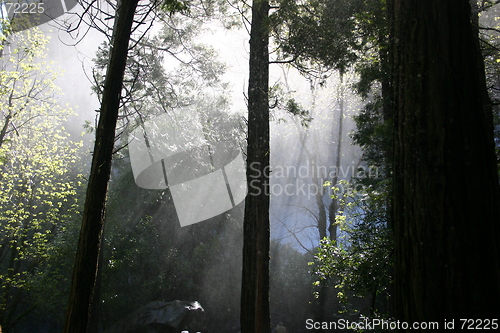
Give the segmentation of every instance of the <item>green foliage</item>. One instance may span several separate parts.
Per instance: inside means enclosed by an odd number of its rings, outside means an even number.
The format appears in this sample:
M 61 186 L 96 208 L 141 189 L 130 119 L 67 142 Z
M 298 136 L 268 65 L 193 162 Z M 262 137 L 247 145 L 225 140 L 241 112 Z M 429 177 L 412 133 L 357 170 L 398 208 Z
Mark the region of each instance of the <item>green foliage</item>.
M 179 19 L 184 21 L 199 22 L 216 20 L 224 25 L 224 27 L 229 28 L 241 25 L 238 23 L 241 19 L 239 13 L 231 9 L 236 6 L 238 2 L 234 0 L 229 1 L 225 0 L 163 0 L 159 7 L 160 9 L 156 14 L 158 15 L 159 21 L 167 21 L 170 19 Z
M 389 26 L 387 18 L 386 0 L 366 0 L 364 4 L 363 10 L 356 13 L 355 18 L 357 30 L 356 35 L 359 47 L 357 51 L 358 57 L 354 67 L 359 76 L 359 81 L 353 86 L 361 97 L 366 98 L 374 91 L 378 92 L 380 83 L 388 80 L 389 76 L 388 46 L 389 40 Z
M 37 28 L 27 31 L 13 35 L 6 42 L 0 64 L 0 108 L 2 112 L 0 127 L 0 147 L 21 127 L 25 124 L 35 121 L 38 117 L 47 116 L 52 108 L 57 106 L 57 101 L 53 95 L 60 90 L 53 83 L 57 75 L 51 68 L 49 63 L 43 60 L 45 49 L 48 40 Z
M 189 7 L 188 6 L 188 2 L 183 1 L 171 0 L 164 0 L 161 6 L 162 10 L 166 11 L 173 14 L 173 13 L 180 12 L 184 12 L 188 11 Z
M 296 99 L 290 98 L 287 102 L 285 107 L 287 112 L 295 116 L 299 117 L 302 126 L 307 127 L 312 120 L 313 119 L 309 116 L 309 112 L 300 106 L 295 100 Z
M 388 290 L 391 280 L 392 254 L 392 238 L 387 223 L 386 213 L 387 195 L 387 182 L 379 179 L 377 186 L 372 186 L 360 191 L 354 189 L 337 196 L 341 208 L 336 217 L 336 223 L 340 230 L 337 242 L 326 238 L 321 241 L 314 259 L 312 270 L 317 279 L 315 286 L 334 285 L 338 290 L 338 296 L 345 304 L 345 311 L 353 310 L 352 303 L 354 298 L 367 297 L 371 298 L 370 316 L 385 310 L 383 302 L 390 295 Z M 343 188 L 349 188 L 348 182 L 342 182 Z M 339 188 L 334 189 L 338 194 Z
M 279 9 L 270 15 L 273 36 L 278 46 L 278 56 L 280 60 L 293 60 L 293 65 L 303 72 L 311 72 L 313 66 L 319 66 L 344 72 L 357 58 L 356 51 L 359 47 L 355 35 L 356 25 L 355 14 L 361 10 L 363 4 L 362 0 L 350 1 L 338 1 L 334 0 L 322 1 L 292 1 L 287 0 L 278 2 Z
M 287 119 L 283 117 L 280 117 L 280 113 L 288 114 L 288 115 L 296 118 L 300 123 L 302 127 L 307 128 L 313 119 L 309 110 L 304 109 L 295 99 L 290 92 L 285 92 L 283 86 L 279 84 L 274 84 L 269 90 L 269 99 L 273 101 L 270 106 L 271 114 L 271 119 L 277 120 L 277 122 L 287 122 Z
M 142 110 L 157 104 L 163 109 L 190 104 L 195 94 L 208 87 L 215 88 L 220 84 L 219 77 L 225 71 L 225 66 L 216 60 L 217 53 L 208 46 L 194 41 L 202 29 L 202 21 L 185 19 L 176 17 L 170 17 L 160 20 L 161 28 L 155 35 L 144 36 L 138 44 L 129 51 L 129 58 L 124 80 L 127 102 L 126 107 L 133 110 Z M 96 64 L 94 74 L 96 78 L 94 89 L 100 96 L 103 80 L 103 76 L 107 65 L 109 52 L 109 45 L 102 43 L 93 62 Z M 165 69 L 165 59 L 169 60 L 168 70 Z
M 72 143 L 62 124 L 73 111 L 58 106 L 56 97 L 57 89 L 53 81 L 57 76 L 47 63 L 42 60 L 47 39 L 36 28 L 13 35 L 9 40 L 8 52 L 4 52 L 0 74 L 0 108 L 2 112 L 0 119 L 0 231 L 0 325 L 8 329 L 32 310 L 39 306 L 34 295 L 47 295 L 42 303 L 49 307 L 55 296 L 44 293 L 45 285 L 40 281 L 50 282 L 54 285 L 63 282 L 52 265 L 61 245 L 60 239 L 77 214 L 77 191 L 81 184 L 74 172 L 80 143 Z
M 198 105 L 209 108 L 208 102 L 226 108 L 227 101 L 224 96 L 227 95 L 226 86 L 220 79 L 226 67 L 216 59 L 217 55 L 215 51 L 209 47 L 195 41 L 201 30 L 202 21 L 171 16 L 162 18 L 160 30 L 156 34 L 145 36 L 129 52 L 128 63 L 125 71 L 123 104 L 120 111 L 118 133 L 125 134 L 149 119 L 162 114 L 169 113 L 177 121 L 182 121 L 178 117 L 185 121 L 196 118 L 197 114 L 182 114 L 176 111 Z M 94 60 L 96 66 L 94 71 L 95 83 L 93 90 L 102 97 L 102 86 L 108 60 L 109 46 L 104 43 L 99 49 Z M 123 135 L 120 139 L 126 142 L 127 138 Z M 205 109 L 198 109 L 199 113 L 203 113 Z
M 367 103 L 360 113 L 353 118 L 356 123 L 356 131 L 351 134 L 353 141 L 363 149 L 363 159 L 385 173 L 390 161 L 387 161 L 388 152 L 391 147 L 392 134 L 392 121 L 384 121 L 382 115 L 382 105 L 383 101 L 381 97 L 375 97 L 374 101 Z
M 304 73 L 326 76 L 328 70 L 335 69 L 344 73 L 353 66 L 360 79 L 353 86 L 356 92 L 363 98 L 367 98 L 375 91 L 381 90 L 378 86 L 383 80 L 387 80 L 389 71 L 387 52 L 389 39 L 389 26 L 387 20 L 387 8 L 385 0 L 369 0 L 343 1 L 284 1 L 279 3 L 279 9 L 271 16 L 274 28 L 273 33 L 278 45 L 278 60 L 293 60 L 292 64 Z

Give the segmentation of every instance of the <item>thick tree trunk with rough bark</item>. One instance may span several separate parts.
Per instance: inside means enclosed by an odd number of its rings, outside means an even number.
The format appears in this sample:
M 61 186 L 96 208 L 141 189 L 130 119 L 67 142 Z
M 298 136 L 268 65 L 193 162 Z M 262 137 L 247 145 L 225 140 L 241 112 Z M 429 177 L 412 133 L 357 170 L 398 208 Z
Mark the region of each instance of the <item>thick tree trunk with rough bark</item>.
M 496 318 L 500 312 L 500 198 L 492 135 L 492 126 L 485 100 L 484 68 L 478 66 L 481 62 L 477 39 L 471 26 L 469 0 L 391 0 L 391 8 L 393 41 L 391 46 L 393 67 L 394 167 L 394 187 L 393 218 L 395 237 L 395 308 L 398 319 L 410 322 L 436 320 L 442 325 L 444 319 L 463 318 L 475 319 Z
M 269 39 L 269 24 L 268 20 L 269 4 L 268 0 L 254 0 L 252 8 L 252 18 L 250 42 L 249 80 L 248 99 L 248 128 L 247 171 L 248 193 L 245 203 L 243 256 L 242 289 L 241 294 L 241 333 L 270 333 L 269 285 L 269 245 L 270 241 L 269 212 L 269 185 L 268 172 L 270 148 L 269 141 L 269 103 L 268 99 L 269 61 L 268 47 Z
M 98 126 L 97 130 L 89 182 L 86 195 L 82 224 L 74 268 L 69 302 L 66 316 L 65 333 L 86 333 L 90 316 L 90 312 L 96 279 L 100 246 L 104 220 L 105 203 L 112 159 L 112 152 L 114 147 L 115 131 L 121 94 L 123 77 L 127 58 L 128 47 L 134 15 L 139 0 L 122 0 L 117 10 L 117 17 L 110 56 L 110 62 L 107 70 Z

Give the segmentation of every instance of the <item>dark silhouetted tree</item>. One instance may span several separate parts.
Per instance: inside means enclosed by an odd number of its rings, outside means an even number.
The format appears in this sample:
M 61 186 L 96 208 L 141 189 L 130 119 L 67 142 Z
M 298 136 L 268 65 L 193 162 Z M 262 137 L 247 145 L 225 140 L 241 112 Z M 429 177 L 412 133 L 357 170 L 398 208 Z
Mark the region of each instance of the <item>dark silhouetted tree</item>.
M 122 0 L 117 9 L 117 16 L 112 45 L 101 105 L 90 175 L 84 207 L 82 225 L 74 269 L 64 333 L 86 333 L 90 316 L 90 312 L 98 268 L 98 260 L 104 221 L 105 203 L 111 167 L 112 157 L 115 139 L 115 132 L 121 95 L 123 78 L 127 57 L 131 32 L 138 0 Z
M 269 2 L 265 0 L 253 0 L 250 42 L 249 78 L 248 99 L 248 136 L 247 159 L 247 173 L 248 193 L 245 203 L 244 228 L 243 263 L 241 299 L 241 333 L 270 333 L 269 284 L 269 252 L 270 244 L 269 209 L 269 186 L 268 172 L 270 152 L 269 135 L 269 56 L 268 48 L 269 42 Z
M 480 53 L 478 39 L 471 26 L 471 8 L 468 0 L 393 0 L 390 5 L 393 39 L 391 44 L 393 76 L 394 156 L 393 181 L 394 186 L 393 213 L 395 244 L 395 307 L 398 318 L 409 322 L 461 318 L 486 318 L 498 316 L 500 291 L 500 231 L 499 188 L 492 133 L 491 106 L 487 103 L 484 70 Z

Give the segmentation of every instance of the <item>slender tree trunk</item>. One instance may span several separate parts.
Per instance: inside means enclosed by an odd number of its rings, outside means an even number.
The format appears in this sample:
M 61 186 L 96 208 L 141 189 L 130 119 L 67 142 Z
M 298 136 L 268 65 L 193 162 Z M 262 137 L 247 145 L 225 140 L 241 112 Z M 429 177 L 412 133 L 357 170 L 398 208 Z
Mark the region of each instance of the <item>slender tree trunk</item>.
M 90 315 L 90 310 L 97 273 L 99 252 L 104 220 L 105 204 L 107 190 L 110 174 L 119 104 L 131 30 L 135 11 L 139 0 L 122 0 L 117 10 L 117 20 L 113 34 L 112 48 L 110 54 L 110 58 L 105 81 L 99 121 L 96 133 L 96 138 L 89 182 L 86 195 L 82 224 L 74 268 L 69 302 L 66 316 L 65 333 L 86 333 Z
M 339 118 L 337 138 L 336 165 L 336 172 L 332 181 L 332 185 L 335 186 L 338 184 L 341 165 L 342 151 L 343 129 L 344 107 L 344 85 L 343 81 L 344 73 L 342 70 L 339 75 L 340 81 L 340 90 L 341 88 L 339 99 Z M 336 241 L 337 239 L 337 233 L 336 214 L 339 208 L 339 200 L 333 198 L 329 206 L 329 231 L 330 239 Z
M 500 292 L 500 197 L 493 142 L 490 109 L 485 107 L 485 91 L 484 70 L 481 61 L 477 38 L 471 26 L 469 0 L 392 0 L 391 7 L 393 40 L 392 45 L 394 114 L 394 187 L 393 218 L 395 237 L 395 303 L 398 319 L 410 322 L 459 318 L 477 319 L 498 317 Z
M 2 146 L 5 141 L 5 136 L 6 138 L 7 131 L 10 125 L 11 117 L 12 119 L 12 115 L 10 112 L 5 116 L 4 123 L 1 130 L 0 131 L 0 147 Z
M 245 203 L 244 230 L 243 263 L 241 301 L 241 333 L 270 333 L 269 285 L 269 246 L 270 240 L 269 217 L 269 183 L 268 174 L 270 147 L 269 142 L 269 103 L 268 98 L 269 64 L 268 46 L 269 40 L 269 24 L 268 20 L 269 4 L 268 0 L 254 0 L 252 8 L 252 18 L 250 42 L 250 57 L 248 101 L 248 136 L 247 159 L 247 173 L 248 193 Z

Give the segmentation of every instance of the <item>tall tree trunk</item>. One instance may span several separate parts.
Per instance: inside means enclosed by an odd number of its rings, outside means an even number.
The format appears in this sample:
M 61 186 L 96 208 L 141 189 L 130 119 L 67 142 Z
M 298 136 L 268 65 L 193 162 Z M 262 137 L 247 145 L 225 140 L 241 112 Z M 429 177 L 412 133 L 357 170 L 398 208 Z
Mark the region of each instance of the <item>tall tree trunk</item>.
M 344 84 L 343 82 L 344 72 L 340 71 L 339 75 L 340 81 L 339 112 L 339 118 L 337 138 L 336 163 L 336 172 L 332 181 L 332 185 L 335 186 L 339 183 L 339 176 L 341 165 L 342 151 L 343 129 L 344 107 Z M 339 208 L 339 200 L 333 198 L 329 206 L 329 231 L 330 239 L 336 241 L 337 239 L 337 233 L 336 214 Z
M 270 333 L 269 285 L 269 246 L 270 240 L 269 217 L 269 183 L 268 174 L 270 147 L 269 142 L 269 103 L 268 99 L 269 61 L 268 47 L 269 41 L 269 24 L 268 20 L 269 4 L 268 0 L 254 0 L 252 7 L 252 18 L 250 42 L 249 78 L 248 101 L 248 128 L 247 171 L 248 193 L 245 204 L 243 257 L 242 287 L 241 294 L 241 316 L 240 320 L 242 333 Z
M 117 21 L 113 33 L 112 48 L 110 54 L 110 60 L 105 78 L 104 89 L 97 130 L 89 182 L 86 195 L 82 224 L 74 268 L 69 302 L 66 316 L 65 333 L 85 333 L 87 329 L 97 273 L 99 252 L 104 220 L 105 204 L 107 190 L 110 174 L 116 126 L 124 72 L 126 64 L 129 43 L 134 15 L 139 0 L 122 0 L 117 10 Z
M 491 129 L 490 109 L 484 107 L 485 101 L 484 67 L 475 65 L 481 63 L 477 39 L 471 26 L 469 0 L 392 0 L 391 9 L 393 42 L 391 46 L 393 59 L 394 143 L 394 187 L 393 218 L 395 237 L 396 310 L 399 319 L 410 322 L 459 318 L 477 319 L 498 317 L 500 292 L 500 194 Z

